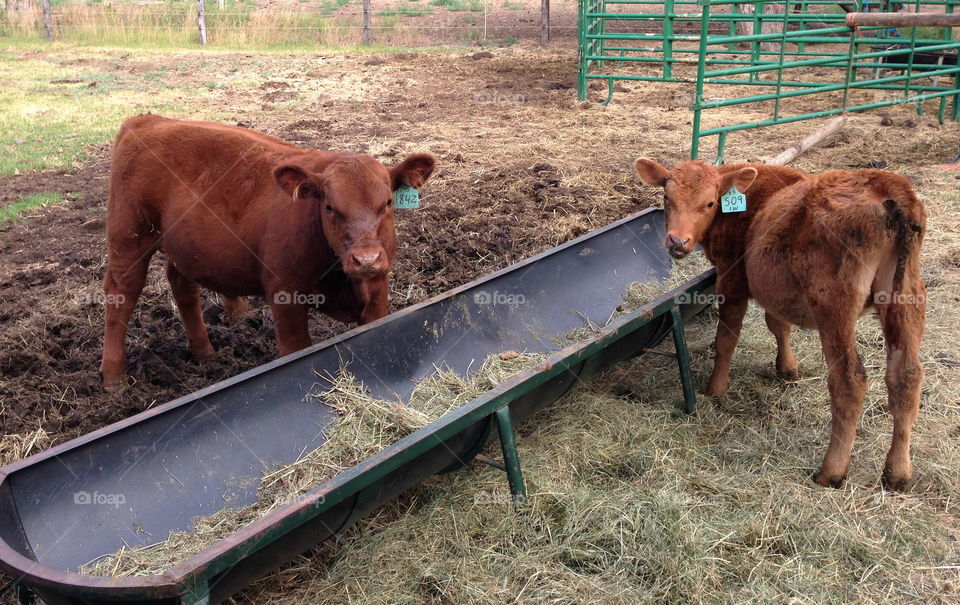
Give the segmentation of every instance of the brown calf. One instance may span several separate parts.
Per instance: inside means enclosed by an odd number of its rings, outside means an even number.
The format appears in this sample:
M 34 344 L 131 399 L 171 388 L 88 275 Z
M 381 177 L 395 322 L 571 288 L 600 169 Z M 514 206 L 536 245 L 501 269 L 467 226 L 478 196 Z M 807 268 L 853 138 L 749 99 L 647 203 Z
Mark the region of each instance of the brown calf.
M 753 298 L 766 310 L 766 322 L 777 341 L 776 371 L 783 379 L 797 380 L 797 362 L 788 342 L 792 325 L 818 329 L 827 366 L 832 418 L 830 444 L 815 481 L 824 486 L 840 486 L 847 474 L 857 425 L 862 411 L 867 378 L 856 347 L 856 320 L 870 308 L 876 308 L 886 341 L 888 404 L 894 420 L 893 438 L 883 473 L 884 484 L 893 489 L 906 489 L 912 473 L 909 451 L 911 429 L 919 409 L 923 371 L 918 358 L 925 317 L 925 288 L 919 274 L 919 255 L 927 215 L 906 177 L 874 170 L 851 172 L 833 170 L 814 176 L 783 167 L 760 165 L 711 166 L 699 161 L 684 162 L 669 170 L 652 160 L 638 159 L 636 168 L 644 184 L 664 187 L 667 236 L 664 244 L 675 258 L 682 258 L 699 243 L 718 273 L 717 292 L 721 297 L 715 347 L 715 365 L 705 392 L 715 396 L 726 393 L 731 360 L 749 299 Z M 747 195 L 745 212 L 721 212 L 721 198 L 733 187 Z
M 389 275 L 397 256 L 392 193 L 401 186 L 421 187 L 431 174 L 436 160 L 429 154 L 414 154 L 390 169 L 368 156 L 303 149 L 258 132 L 211 123 L 178 121 L 147 114 L 125 121 L 113 145 L 107 224 L 108 268 L 103 282 L 107 300 L 102 370 L 105 386 L 121 384 L 125 374 L 124 341 L 128 323 L 146 278 L 150 257 L 159 250 L 166 255 L 166 272 L 194 357 L 202 361 L 214 353 L 201 314 L 199 286 L 224 294 L 228 314 L 235 314 L 244 304 L 237 296 L 264 295 L 272 309 L 279 352 L 282 356 L 310 345 L 307 308 L 313 306 L 339 321 L 366 323 L 386 315 Z

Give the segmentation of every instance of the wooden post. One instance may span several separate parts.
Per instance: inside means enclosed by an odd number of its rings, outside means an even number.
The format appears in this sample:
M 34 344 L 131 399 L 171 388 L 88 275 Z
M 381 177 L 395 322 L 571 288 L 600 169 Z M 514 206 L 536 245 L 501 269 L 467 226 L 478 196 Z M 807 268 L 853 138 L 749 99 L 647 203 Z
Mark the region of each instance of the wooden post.
M 205 4 L 204 0 L 197 0 L 198 18 L 198 25 L 201 45 L 207 45 L 207 35 L 205 21 Z
M 42 7 L 46 41 L 51 42 L 53 38 L 52 13 L 51 10 L 50 0 L 42 0 Z
M 217 7 L 219 11 L 223 11 L 225 8 L 225 0 L 217 0 Z
M 365 45 L 371 45 L 370 16 L 371 18 L 371 0 L 363 0 L 362 17 L 362 43 Z
M 550 0 L 541 0 L 541 10 L 540 33 L 540 46 L 546 46 L 549 44 L 550 34 L 549 30 L 550 26 L 549 24 L 550 18 L 549 14 L 550 12 Z
M 753 35 L 753 25 L 752 21 L 744 21 L 736 21 L 736 34 L 739 36 Z M 748 15 L 754 11 L 754 5 L 748 4 L 739 4 L 739 11 L 741 15 Z
M 951 14 L 943 13 L 847 13 L 846 18 L 846 25 L 851 27 L 864 26 L 879 26 L 902 27 L 922 26 L 929 27 L 960 27 L 960 13 Z
M 783 31 L 784 23 L 782 20 L 773 18 L 764 18 L 761 23 L 761 34 L 767 34 Z M 769 4 L 759 5 L 760 10 L 762 10 L 763 14 L 782 15 L 785 11 L 786 7 L 786 3 L 767 3 Z M 760 43 L 761 50 L 768 52 L 780 52 L 781 42 L 765 41 Z
M 840 115 L 829 122 L 823 127 L 768 161 L 763 162 L 766 164 L 783 166 L 795 159 L 805 152 L 821 144 L 842 129 L 846 120 L 846 115 Z

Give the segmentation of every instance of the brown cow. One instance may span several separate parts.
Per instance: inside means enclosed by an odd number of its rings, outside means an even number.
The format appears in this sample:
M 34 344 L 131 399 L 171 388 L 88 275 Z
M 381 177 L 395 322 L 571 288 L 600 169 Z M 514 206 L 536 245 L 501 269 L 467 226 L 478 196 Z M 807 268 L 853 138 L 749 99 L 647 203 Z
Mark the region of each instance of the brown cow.
M 107 299 L 102 370 L 105 386 L 123 383 L 126 365 L 124 343 L 128 322 L 145 281 L 150 257 L 159 250 L 167 255 L 166 273 L 195 359 L 204 360 L 214 353 L 200 311 L 199 286 L 224 294 L 228 314 L 241 308 L 240 295 L 264 295 L 272 309 L 279 352 L 282 356 L 310 345 L 307 306 L 315 306 L 338 321 L 366 323 L 386 315 L 389 275 L 397 255 L 392 192 L 402 186 L 420 188 L 430 176 L 436 162 L 430 154 L 415 154 L 389 169 L 369 156 L 305 149 L 254 131 L 212 123 L 179 121 L 146 114 L 126 121 L 114 141 L 108 207 L 108 268 L 103 282 Z
M 856 346 L 856 322 L 870 307 L 877 310 L 886 341 L 888 404 L 894 420 L 893 438 L 883 473 L 884 484 L 893 489 L 906 489 L 912 473 L 909 451 L 911 429 L 919 409 L 923 371 L 918 358 L 925 317 L 925 288 L 919 274 L 919 255 L 927 215 L 906 177 L 875 170 L 849 172 L 836 170 L 810 176 L 784 167 L 757 165 L 712 166 L 698 161 L 683 162 L 670 171 L 653 160 L 638 159 L 635 166 L 644 184 L 664 187 L 667 235 L 664 243 L 674 258 L 682 258 L 699 243 L 718 273 L 719 323 L 715 341 L 715 365 L 705 392 L 715 396 L 726 393 L 731 360 L 749 298 L 755 299 L 766 311 L 766 323 L 778 342 L 776 370 L 783 379 L 797 380 L 797 362 L 788 342 L 792 325 L 818 329 L 828 369 L 832 422 L 829 447 L 815 481 L 824 486 L 839 486 L 845 478 L 866 389 L 866 376 Z M 721 198 L 733 187 L 746 194 L 746 211 L 721 212 Z

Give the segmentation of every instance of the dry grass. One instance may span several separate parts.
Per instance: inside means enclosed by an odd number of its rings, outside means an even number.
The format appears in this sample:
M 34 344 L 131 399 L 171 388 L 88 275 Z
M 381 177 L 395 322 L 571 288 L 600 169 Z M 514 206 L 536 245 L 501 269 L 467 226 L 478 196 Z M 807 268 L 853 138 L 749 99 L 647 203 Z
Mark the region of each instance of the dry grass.
M 81 568 L 81 573 L 116 577 L 159 574 L 269 513 L 292 502 L 340 472 L 357 464 L 483 393 L 542 360 L 543 355 L 513 353 L 490 356 L 468 379 L 448 369 L 441 369 L 417 385 L 407 403 L 378 400 L 348 371 L 343 370 L 313 397 L 334 409 L 341 416 L 331 429 L 323 446 L 291 464 L 282 466 L 262 477 L 257 492 L 257 503 L 241 508 L 225 508 L 213 515 L 196 519 L 190 531 L 172 531 L 167 540 L 142 547 L 128 548 L 97 558 Z
M 39 427 L 35 431 L 24 434 L 10 434 L 0 437 L 0 466 L 5 466 L 50 447 L 51 441 L 47 433 L 43 428 Z

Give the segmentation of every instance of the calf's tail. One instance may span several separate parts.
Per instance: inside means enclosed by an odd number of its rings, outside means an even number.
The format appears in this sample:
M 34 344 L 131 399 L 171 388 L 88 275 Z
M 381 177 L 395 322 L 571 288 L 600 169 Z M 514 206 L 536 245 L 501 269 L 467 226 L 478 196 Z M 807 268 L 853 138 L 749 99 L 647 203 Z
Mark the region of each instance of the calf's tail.
M 902 323 L 905 317 L 905 305 L 925 306 L 925 290 L 920 275 L 920 252 L 926 224 L 926 213 L 910 184 L 895 188 L 892 196 L 884 200 L 883 205 L 886 215 L 886 228 L 893 232 L 895 257 L 896 261 L 888 302 L 880 308 L 881 321 L 888 326 L 888 335 L 892 338 L 888 345 L 895 349 L 902 348 L 901 338 L 905 327 Z

